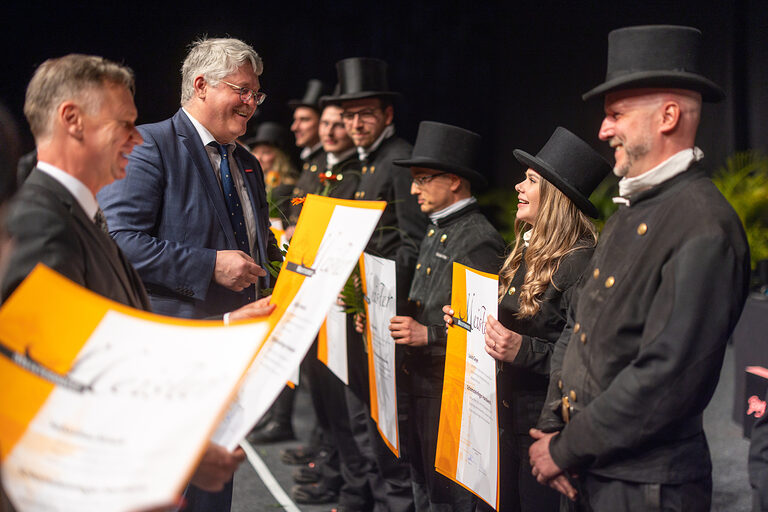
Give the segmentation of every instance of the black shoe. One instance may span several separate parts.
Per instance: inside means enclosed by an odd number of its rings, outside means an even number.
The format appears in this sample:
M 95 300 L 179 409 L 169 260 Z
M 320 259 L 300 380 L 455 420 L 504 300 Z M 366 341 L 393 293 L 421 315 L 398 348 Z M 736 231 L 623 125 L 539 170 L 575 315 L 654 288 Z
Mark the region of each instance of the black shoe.
M 336 501 L 339 495 L 327 489 L 321 484 L 315 483 L 316 484 L 296 485 L 291 488 L 291 496 L 296 503 L 307 504 L 319 504 L 330 503 Z
M 264 444 L 281 442 L 296 439 L 291 424 L 284 424 L 277 421 L 270 421 L 265 427 L 258 431 L 252 432 L 247 436 L 247 440 L 254 444 Z
M 298 484 L 305 484 L 316 483 L 320 481 L 322 477 L 322 469 L 321 465 L 314 462 L 311 462 L 304 466 L 296 468 L 293 472 L 292 475 L 293 480 Z
M 290 465 L 304 465 L 316 459 L 320 450 L 313 446 L 304 445 L 298 447 L 285 449 L 280 452 L 280 458 L 283 463 Z

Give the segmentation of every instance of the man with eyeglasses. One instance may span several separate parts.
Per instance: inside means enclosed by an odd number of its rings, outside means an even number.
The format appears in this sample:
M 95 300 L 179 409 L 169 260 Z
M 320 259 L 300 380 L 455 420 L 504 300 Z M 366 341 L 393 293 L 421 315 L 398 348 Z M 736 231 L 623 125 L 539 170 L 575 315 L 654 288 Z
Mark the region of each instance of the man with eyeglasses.
M 144 141 L 128 155 L 127 177 L 101 189 L 98 200 L 104 211 L 111 234 L 138 272 L 147 289 L 153 312 L 184 318 L 204 318 L 223 314 L 253 301 L 271 284 L 265 269 L 268 261 L 282 259 L 269 228 L 269 214 L 262 171 L 256 159 L 234 141 L 245 133 L 247 123 L 266 95 L 260 89 L 261 59 L 251 46 L 236 38 L 199 39 L 193 43 L 182 67 L 181 109 L 169 120 L 137 127 Z M 232 486 L 231 480 L 222 492 L 214 494 L 190 486 L 187 492 L 188 510 L 212 512 L 230 510 Z
M 415 272 L 408 299 L 416 306 L 413 316 L 396 316 L 391 319 L 389 329 L 397 344 L 407 348 L 404 363 L 408 380 L 408 393 L 411 422 L 408 441 L 414 496 L 417 504 L 429 503 L 430 511 L 475 511 L 476 500 L 473 494 L 435 471 L 435 459 L 445 363 L 447 336 L 441 307 L 451 302 L 452 272 L 453 261 L 486 272 L 497 274 L 502 264 L 505 244 L 502 238 L 479 210 L 472 189 L 487 184 L 484 175 L 478 171 L 481 137 L 473 132 L 446 124 L 424 121 L 420 125 L 412 156 L 405 160 L 395 160 L 394 164 L 410 168 L 412 179 L 411 193 L 417 198 L 422 212 L 426 213 L 431 221 L 421 245 Z
M 410 195 L 411 177 L 407 169 L 393 165 L 393 160 L 410 158 L 412 145 L 395 135 L 393 100 L 398 94 L 389 90 L 385 61 L 371 58 L 350 58 L 337 62 L 339 90 L 338 99 L 343 110 L 342 117 L 347 133 L 357 148 L 360 169 L 360 181 L 354 196 L 357 200 L 383 200 L 388 204 L 366 248 L 369 253 L 395 260 L 397 276 L 397 314 L 408 314 L 407 294 L 415 267 L 419 244 L 424 235 L 427 222 L 414 197 Z M 392 511 L 414 510 L 406 446 L 401 442 L 401 457 L 397 460 L 385 445 L 373 421 L 368 418 L 366 424 L 370 449 L 363 448 L 376 464 L 376 470 L 369 473 L 369 482 L 378 505 Z M 405 440 L 408 426 L 407 401 L 403 386 L 398 384 L 398 414 L 399 430 Z M 363 406 L 351 396 L 348 404 L 351 414 L 357 418 L 370 416 Z M 406 379 L 402 372 L 402 350 L 396 350 L 397 381 L 402 382 Z M 362 363 L 352 367 L 356 370 L 367 367 Z

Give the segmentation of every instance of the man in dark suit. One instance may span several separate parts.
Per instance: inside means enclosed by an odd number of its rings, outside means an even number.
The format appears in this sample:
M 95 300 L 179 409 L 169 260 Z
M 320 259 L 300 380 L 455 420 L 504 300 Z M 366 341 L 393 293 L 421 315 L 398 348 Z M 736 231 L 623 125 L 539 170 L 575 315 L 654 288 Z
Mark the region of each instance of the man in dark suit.
M 134 125 L 137 114 L 133 100 L 134 82 L 132 70 L 99 57 L 74 54 L 46 61 L 36 71 L 28 87 L 24 110 L 38 148 L 39 163 L 21 188 L 8 214 L 7 227 L 15 242 L 7 272 L 2 282 L 2 299 L 7 298 L 37 263 L 43 263 L 77 283 L 108 298 L 132 307 L 149 310 L 149 300 L 139 277 L 118 247 L 106 233 L 106 225 L 95 196 L 101 188 L 126 176 L 127 155 L 143 140 Z M 231 453 L 221 447 L 210 445 L 191 481 L 205 490 L 215 491 L 222 488 L 245 457 L 241 449 Z M 232 313 L 232 319 L 241 318 L 256 310 L 250 305 Z
M 614 173 L 619 176 L 620 208 L 607 222 L 586 273 L 576 291 L 576 300 L 552 358 L 550 387 L 543 417 L 559 415 L 562 428 L 559 432 L 530 431 L 537 440 L 529 449 L 534 476 L 573 497 L 577 496 L 566 476 L 577 472 L 578 506 L 588 511 L 710 510 L 712 489 L 711 462 L 701 416 L 716 387 L 728 339 L 740 315 L 748 291 L 749 255 L 743 228 L 735 212 L 712 183 L 702 165 L 703 152 L 694 145 L 703 102 L 723 99 L 723 90 L 699 73 L 700 31 L 689 27 L 645 26 L 614 30 L 609 36 L 607 81 L 583 96 L 604 98 L 605 117 L 598 136 L 616 150 Z
M 412 145 L 395 135 L 393 101 L 398 94 L 389 90 L 385 61 L 371 58 L 351 58 L 336 62 L 339 91 L 337 98 L 343 110 L 342 116 L 347 133 L 357 148 L 359 162 L 360 180 L 354 199 L 386 201 L 387 205 L 365 250 L 374 255 L 396 260 L 397 314 L 409 314 L 407 296 L 416 263 L 419 245 L 426 230 L 427 218 L 421 211 L 415 197 L 410 195 L 411 179 L 410 172 L 405 168 L 394 165 L 393 160 L 410 158 Z M 369 476 L 375 500 L 393 511 L 413 510 L 413 497 L 405 444 L 401 443 L 401 459 L 396 459 L 383 442 L 373 421 L 369 419 L 367 423 L 370 444 L 378 469 Z M 402 371 L 402 350 L 398 349 L 396 353 L 398 392 L 399 433 L 405 438 L 408 426 L 407 400 L 402 385 L 406 378 Z M 351 414 L 360 417 L 368 415 L 357 408 L 354 397 L 350 396 L 349 405 Z M 350 376 L 350 384 L 354 387 L 355 376 L 354 371 Z M 350 342 L 350 351 L 352 346 L 362 346 L 362 343 Z
M 265 269 L 270 260 L 280 260 L 281 256 L 269 227 L 269 213 L 262 171 L 256 159 L 234 140 L 245 133 L 248 121 L 266 95 L 260 91 L 259 77 L 263 67 L 260 57 L 248 44 L 236 39 L 201 39 L 193 43 L 182 67 L 181 108 L 171 119 L 137 128 L 145 141 L 130 154 L 127 178 L 103 189 L 99 196 L 112 236 L 137 270 L 147 289 L 154 312 L 183 318 L 200 318 L 221 314 L 252 302 L 270 282 Z M 220 494 L 212 495 L 192 487 L 187 492 L 188 510 L 229 511 L 231 503 L 232 481 Z
M 145 141 L 130 154 L 127 178 L 103 189 L 99 196 L 112 235 L 139 273 L 146 287 L 155 312 L 178 317 L 199 318 L 221 314 L 253 301 L 270 283 L 264 269 L 270 260 L 280 260 L 280 255 L 269 228 L 268 210 L 262 171 L 256 159 L 234 140 L 245 133 L 247 122 L 266 95 L 259 91 L 259 75 L 262 70 L 261 59 L 249 45 L 236 39 L 208 39 L 194 42 L 182 68 L 182 107 L 171 119 L 137 128 Z

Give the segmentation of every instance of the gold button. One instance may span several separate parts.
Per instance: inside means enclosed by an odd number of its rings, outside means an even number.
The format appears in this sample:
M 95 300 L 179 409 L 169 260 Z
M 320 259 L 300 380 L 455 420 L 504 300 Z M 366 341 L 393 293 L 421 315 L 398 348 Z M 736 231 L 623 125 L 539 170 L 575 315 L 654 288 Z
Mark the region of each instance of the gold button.
M 367 173 L 368 168 L 366 167 L 368 166 L 363 166 L 362 168 L 362 172 L 363 174 Z
M 599 277 L 600 273 L 600 272 L 599 268 L 595 268 L 593 271 L 593 278 L 597 279 Z
M 569 423 L 570 417 L 571 408 L 569 400 L 567 396 L 563 397 L 562 396 L 561 411 L 562 418 L 565 423 Z
M 509 408 L 509 404 L 506 400 L 502 400 L 502 403 L 505 408 Z
M 342 174 L 338 174 L 336 177 L 337 182 L 338 181 L 342 181 L 343 177 L 343 175 Z
M 430 229 L 427 234 L 428 237 L 432 237 L 435 233 L 435 231 L 434 229 Z
M 615 283 L 615 278 L 612 276 L 611 276 L 607 278 L 605 282 L 605 287 L 607 288 L 611 288 Z
M 360 194 L 359 190 L 358 192 L 355 192 L 354 197 L 356 199 L 358 199 L 360 195 Z
M 416 268 L 418 270 L 420 269 L 422 265 L 421 263 L 417 263 Z
M 305 170 L 309 169 L 309 163 L 304 163 L 303 165 L 303 169 Z
M 312 166 L 311 164 L 310 171 L 312 172 L 316 172 L 317 170 L 317 165 L 313 164 Z
M 511 286 L 508 291 L 509 296 L 510 295 L 512 295 L 516 292 L 516 288 L 513 286 Z
M 582 333 L 580 337 L 580 341 L 584 344 L 586 343 L 586 333 Z
M 575 390 L 571 390 L 569 394 L 570 399 L 572 402 L 576 402 L 576 394 Z
M 370 172 L 372 175 L 375 171 L 375 166 L 371 166 L 370 168 Z
M 326 178 L 327 177 L 331 177 L 333 174 L 331 170 L 327 170 L 325 173 Z
M 558 381 L 558 387 L 561 391 L 563 388 L 563 382 L 560 378 Z
M 581 328 L 580 323 L 576 323 L 574 326 L 573 332 L 576 333 L 578 333 L 579 332 Z
M 443 243 L 447 240 L 447 234 L 443 234 L 440 238 L 440 242 Z
M 431 267 L 427 267 L 426 271 L 427 275 L 430 275 L 431 273 Z
M 360 197 L 362 200 L 365 196 L 365 191 L 361 191 L 360 193 Z
M 641 236 L 645 234 L 647 231 L 648 227 L 646 223 L 641 223 L 637 228 L 637 234 Z
M 422 302 L 417 300 L 416 303 L 417 307 L 419 307 L 419 309 L 422 305 Z

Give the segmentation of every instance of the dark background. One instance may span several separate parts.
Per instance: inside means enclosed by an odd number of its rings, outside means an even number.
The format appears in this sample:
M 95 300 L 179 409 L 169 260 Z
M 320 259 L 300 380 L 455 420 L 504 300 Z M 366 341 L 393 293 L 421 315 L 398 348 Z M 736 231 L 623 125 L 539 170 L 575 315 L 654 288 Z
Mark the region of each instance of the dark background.
M 596 138 L 602 111 L 600 101 L 582 102 L 581 94 L 604 80 L 608 31 L 621 26 L 664 23 L 692 25 L 704 32 L 704 72 L 727 91 L 725 102 L 706 106 L 698 140 L 712 169 L 722 164 L 729 153 L 748 148 L 768 149 L 768 0 L 603 2 L 562 1 L 388 2 L 255 2 L 230 0 L 200 4 L 63 2 L 57 5 L 32 1 L 5 5 L 0 13 L 0 45 L 5 56 L 0 74 L 0 97 L 21 121 L 24 89 L 36 66 L 46 59 L 72 52 L 99 54 L 131 66 L 136 74 L 139 123 L 154 122 L 172 115 L 178 108 L 181 64 L 187 44 L 202 34 L 238 37 L 250 43 L 265 60 L 262 88 L 270 95 L 252 123 L 267 119 L 289 123 L 288 99 L 302 96 L 307 78 L 316 77 L 335 84 L 335 61 L 345 57 L 373 55 L 389 62 L 390 87 L 404 95 L 395 107 L 398 133 L 413 142 L 420 120 L 434 120 L 458 125 L 481 133 L 485 147 L 483 164 L 493 185 L 507 187 L 521 176 L 522 168 L 511 155 L 515 147 L 536 153 L 558 124 L 567 127 L 591 143 L 612 162 L 610 149 Z M 27 136 L 26 149 L 32 148 L 31 137 Z

